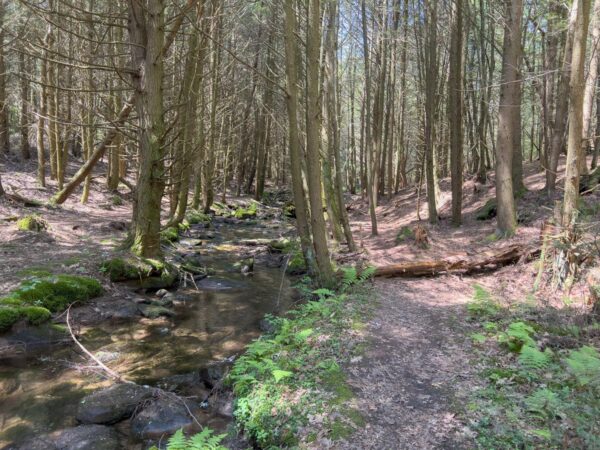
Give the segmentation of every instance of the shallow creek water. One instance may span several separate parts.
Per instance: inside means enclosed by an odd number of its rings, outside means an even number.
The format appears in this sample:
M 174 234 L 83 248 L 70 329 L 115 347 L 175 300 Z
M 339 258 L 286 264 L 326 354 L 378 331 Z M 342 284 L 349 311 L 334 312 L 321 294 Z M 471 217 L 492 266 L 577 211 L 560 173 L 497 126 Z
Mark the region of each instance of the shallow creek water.
M 169 376 L 188 373 L 206 365 L 239 354 L 250 341 L 260 335 L 259 323 L 266 313 L 282 313 L 290 307 L 293 295 L 289 280 L 281 275 L 284 268 L 269 268 L 264 264 L 256 262 L 252 276 L 245 276 L 231 268 L 240 258 L 240 251 L 249 250 L 231 245 L 238 239 L 277 238 L 288 229 L 283 225 L 270 224 L 268 228 L 217 223 L 213 239 L 207 240 L 200 246 L 188 247 L 185 240 L 179 245 L 178 252 L 200 254 L 204 265 L 216 270 L 215 274 L 197 283 L 199 290 L 190 287 L 178 289 L 176 293 L 186 300 L 175 302 L 173 318 L 152 320 L 139 318 L 125 324 L 100 323 L 91 327 L 81 327 L 80 334 L 82 343 L 108 366 L 126 378 L 141 384 L 156 385 L 159 380 Z M 110 381 L 93 372 L 93 366 L 72 346 L 54 348 L 34 358 L 23 358 L 0 361 L 0 447 L 37 435 L 77 425 L 75 418 L 78 403 L 84 395 L 98 388 L 110 385 Z M 228 424 L 228 420 L 214 414 L 208 413 L 198 419 L 213 428 L 223 430 Z M 206 230 L 191 229 L 191 237 L 204 235 Z

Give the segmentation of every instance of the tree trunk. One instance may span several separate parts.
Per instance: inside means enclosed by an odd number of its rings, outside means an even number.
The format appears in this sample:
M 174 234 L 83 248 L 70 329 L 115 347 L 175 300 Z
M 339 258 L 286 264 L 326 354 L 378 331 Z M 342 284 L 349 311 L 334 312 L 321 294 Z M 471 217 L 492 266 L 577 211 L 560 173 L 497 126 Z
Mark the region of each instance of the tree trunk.
M 523 0 L 505 0 L 505 19 L 502 72 L 499 110 L 498 114 L 499 118 L 496 151 L 496 194 L 498 203 L 497 224 L 497 232 L 503 236 L 509 236 L 514 234 L 517 225 L 516 220 L 515 203 L 513 191 L 512 164 L 515 128 L 516 122 L 514 117 L 521 105 L 515 102 L 520 99 L 519 92 L 521 87 L 518 83 L 518 69 L 521 57 L 521 22 L 523 10 Z
M 322 285 L 330 285 L 333 281 L 333 270 L 330 262 L 325 221 L 323 215 L 320 151 L 321 144 L 320 139 L 321 121 L 320 116 L 321 112 L 319 86 L 321 30 L 321 15 L 320 0 L 309 0 L 308 5 L 309 14 L 307 20 L 306 55 L 307 100 L 306 147 L 307 179 L 310 204 L 314 251 L 319 271 L 318 276 Z
M 600 48 L 597 47 L 600 45 L 600 0 L 595 0 L 592 18 L 593 25 L 592 30 L 591 54 L 587 78 L 586 80 L 583 105 L 583 124 L 582 137 L 584 141 L 580 158 L 579 170 L 581 175 L 587 173 L 587 167 L 586 160 L 587 154 L 592 153 L 595 147 L 595 139 L 593 131 L 592 122 L 595 93 L 598 76 L 598 66 L 600 59 Z
M 450 73 L 448 101 L 450 136 L 451 181 L 452 189 L 452 221 L 455 226 L 460 226 L 462 221 L 462 201 L 463 167 L 463 95 L 462 91 L 463 83 L 463 11 L 462 0 L 456 0 L 454 5 L 450 49 Z
M 299 134 L 298 117 L 299 102 L 298 97 L 298 70 L 297 63 L 300 59 L 296 40 L 297 28 L 296 13 L 294 9 L 294 0 L 285 0 L 284 7 L 285 16 L 284 29 L 287 91 L 286 102 L 288 117 L 288 125 L 290 160 L 290 165 L 294 203 L 296 211 L 296 224 L 305 261 L 310 272 L 316 275 L 317 267 L 313 249 L 305 194 L 303 185 L 301 163 L 302 158 Z
M 164 43 L 165 7 L 164 0 L 148 0 L 145 6 L 134 0 L 129 1 L 129 31 L 133 64 L 137 72 L 132 79 L 137 93 L 135 104 L 138 117 L 139 174 L 137 185 L 137 198 L 133 213 L 132 230 L 133 251 L 143 257 L 155 258 L 161 256 L 160 239 L 160 225 L 161 203 L 165 185 L 164 176 L 164 145 L 165 130 L 163 100 L 164 59 L 161 54 Z
M 582 140 L 583 118 L 583 101 L 585 85 L 584 71 L 588 28 L 589 24 L 590 0 L 575 0 L 573 4 L 575 10 L 575 31 L 573 37 L 573 45 L 569 94 L 569 130 L 567 144 L 567 158 L 565 180 L 565 190 L 562 217 L 562 225 L 566 228 L 571 228 L 575 217 L 574 213 L 577 207 L 577 201 L 579 194 L 579 164 L 578 159 L 581 147 L 586 142 Z

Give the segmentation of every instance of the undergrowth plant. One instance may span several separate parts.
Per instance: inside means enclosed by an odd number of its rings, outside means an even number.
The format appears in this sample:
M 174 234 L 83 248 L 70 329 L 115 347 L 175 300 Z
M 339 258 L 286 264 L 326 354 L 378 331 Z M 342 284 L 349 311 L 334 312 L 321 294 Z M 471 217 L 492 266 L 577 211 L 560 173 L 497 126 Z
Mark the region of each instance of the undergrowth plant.
M 215 435 L 214 432 L 209 428 L 204 428 L 201 432 L 190 437 L 186 437 L 181 429 L 177 431 L 174 435 L 169 438 L 167 445 L 166 450 L 226 450 L 228 449 L 221 444 L 226 435 L 227 434 Z M 150 450 L 158 450 L 157 446 L 153 446 Z
M 555 336 L 576 336 L 580 341 L 599 326 L 595 323 L 586 327 L 562 326 L 555 321 L 544 322 L 531 304 L 502 309 L 491 293 L 480 286 L 475 286 L 473 299 L 468 309 L 477 331 L 470 336 L 477 344 L 478 357 L 485 367 L 481 374 L 485 381 L 485 386 L 477 390 L 468 408 L 467 418 L 476 434 L 478 447 L 482 449 L 565 449 L 600 449 L 600 355 L 597 349 L 590 345 L 583 345 L 578 348 L 552 348 L 545 343 Z
M 321 425 L 330 429 L 331 438 L 340 438 L 360 427 L 362 420 L 359 410 L 352 404 L 353 394 L 346 382 L 341 366 L 360 350 L 355 344 L 361 340 L 358 325 L 367 315 L 371 302 L 364 282 L 373 275 L 373 270 L 342 269 L 342 277 L 339 289 L 311 289 L 306 286 L 302 289 L 308 301 L 285 317 L 268 317 L 274 331 L 254 341 L 237 361 L 228 376 L 227 381 L 232 387 L 236 398 L 234 414 L 240 430 L 260 448 L 294 447 L 302 442 L 307 443 L 316 438 L 312 425 L 317 419 Z

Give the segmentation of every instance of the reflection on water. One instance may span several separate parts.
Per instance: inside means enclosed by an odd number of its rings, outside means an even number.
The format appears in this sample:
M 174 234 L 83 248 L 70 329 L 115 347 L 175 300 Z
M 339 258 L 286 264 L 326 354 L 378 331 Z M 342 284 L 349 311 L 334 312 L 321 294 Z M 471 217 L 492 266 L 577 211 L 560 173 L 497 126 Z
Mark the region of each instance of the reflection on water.
M 107 365 L 129 379 L 142 384 L 153 384 L 162 378 L 195 370 L 211 361 L 217 361 L 241 352 L 246 344 L 260 334 L 259 322 L 266 313 L 278 313 L 287 309 L 291 301 L 291 290 L 287 279 L 282 280 L 281 269 L 272 269 L 256 265 L 254 274 L 247 277 L 229 270 L 238 255 L 221 251 L 217 256 L 212 249 L 222 241 L 268 235 L 268 231 L 242 229 L 229 231 L 219 239 L 215 239 L 195 251 L 205 258 L 207 266 L 217 270 L 217 275 L 197 284 L 201 290 L 185 289 L 177 292 L 183 300 L 174 305 L 175 316 L 169 319 L 143 320 L 121 325 L 102 324 L 81 330 L 81 342 Z M 88 392 L 109 384 L 100 374 L 94 374 L 92 369 L 73 347 L 56 349 L 34 360 L 0 361 L 0 447 L 38 434 L 76 425 L 74 417 L 79 400 Z M 206 417 L 205 421 L 215 427 L 214 418 Z

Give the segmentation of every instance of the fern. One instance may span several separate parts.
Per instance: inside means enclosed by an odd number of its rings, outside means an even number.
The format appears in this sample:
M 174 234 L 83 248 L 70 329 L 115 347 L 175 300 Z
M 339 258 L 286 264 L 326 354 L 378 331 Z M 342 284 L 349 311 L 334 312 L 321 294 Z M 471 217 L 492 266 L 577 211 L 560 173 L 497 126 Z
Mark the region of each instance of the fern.
M 512 322 L 505 332 L 500 337 L 500 342 L 506 344 L 511 351 L 520 352 L 523 347 L 526 346 L 535 347 L 535 341 L 531 336 L 536 332 L 532 327 L 522 322 Z
M 167 450 L 187 450 L 187 439 L 184 435 L 182 429 L 179 429 L 168 441 Z
M 571 351 L 569 358 L 565 360 L 570 369 L 581 386 L 590 385 L 600 386 L 600 355 L 596 349 L 588 346 L 585 346 L 580 349 Z
M 362 272 L 360 275 L 359 279 L 362 283 L 370 279 L 375 275 L 376 269 L 374 266 L 367 266 Z
M 209 428 L 204 428 L 201 432 L 187 439 L 180 428 L 168 441 L 167 450 L 227 450 L 227 448 L 221 445 L 221 443 L 227 434 L 215 435 L 214 432 Z M 154 446 L 149 450 L 158 450 L 156 446 Z
M 498 313 L 499 307 L 494 300 L 491 294 L 484 288 L 478 284 L 474 284 L 473 287 L 474 292 L 473 295 L 473 299 L 467 306 L 469 313 L 473 316 L 492 316 Z
M 523 367 L 528 368 L 526 369 L 541 370 L 547 368 L 550 364 L 553 353 L 548 347 L 543 353 L 535 347 L 528 345 L 524 345 L 521 350 L 519 361 Z
M 559 413 L 562 403 L 557 394 L 550 390 L 545 388 L 540 388 L 525 400 L 525 403 L 529 412 L 543 419 L 546 418 L 553 418 Z

